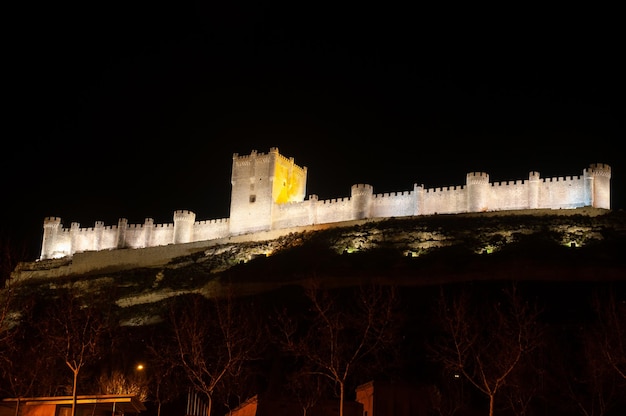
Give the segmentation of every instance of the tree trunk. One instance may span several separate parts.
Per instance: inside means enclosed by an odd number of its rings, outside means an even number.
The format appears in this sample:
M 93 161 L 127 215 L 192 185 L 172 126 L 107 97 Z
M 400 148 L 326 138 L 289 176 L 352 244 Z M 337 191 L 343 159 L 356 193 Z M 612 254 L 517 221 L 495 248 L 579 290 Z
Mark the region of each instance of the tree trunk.
M 344 399 L 345 387 L 343 382 L 341 383 L 340 384 L 340 400 L 339 415 L 342 416 L 343 416 L 344 410 Z
M 77 395 L 77 383 L 78 371 L 74 369 L 73 374 L 73 381 L 72 402 L 72 416 L 76 416 Z

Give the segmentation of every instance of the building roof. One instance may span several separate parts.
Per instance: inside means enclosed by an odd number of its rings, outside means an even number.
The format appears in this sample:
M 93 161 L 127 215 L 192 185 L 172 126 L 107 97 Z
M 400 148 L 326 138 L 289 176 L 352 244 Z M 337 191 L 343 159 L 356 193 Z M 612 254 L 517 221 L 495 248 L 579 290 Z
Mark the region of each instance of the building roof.
M 102 410 L 106 410 L 110 412 L 117 411 L 124 413 L 139 413 L 146 410 L 145 405 L 134 395 L 118 395 L 113 394 L 109 395 L 87 395 L 77 396 L 77 406 L 95 405 L 95 409 Z M 46 405 L 71 405 L 73 400 L 72 396 L 54 396 L 52 397 L 11 398 L 3 399 L 0 403 L 3 407 L 10 407 L 15 408 L 19 402 L 19 406 Z

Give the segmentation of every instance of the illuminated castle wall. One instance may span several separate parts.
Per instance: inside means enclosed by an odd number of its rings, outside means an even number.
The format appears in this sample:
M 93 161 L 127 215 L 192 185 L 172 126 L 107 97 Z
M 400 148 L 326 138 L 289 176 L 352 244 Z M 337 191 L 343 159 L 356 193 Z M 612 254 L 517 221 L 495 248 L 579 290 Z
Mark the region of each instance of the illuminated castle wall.
M 94 227 L 82 228 L 75 222 L 68 228 L 64 228 L 59 217 L 49 217 L 44 220 L 42 248 L 40 259 L 58 258 L 72 255 L 77 252 L 106 250 L 122 248 L 141 248 L 204 241 L 256 232 L 363 219 L 508 210 L 547 209 L 569 209 L 583 207 L 610 209 L 610 187 L 611 167 L 605 164 L 592 164 L 578 176 L 541 178 L 538 172 L 530 172 L 528 179 L 490 183 L 488 173 L 472 172 L 467 174 L 465 185 L 428 189 L 416 184 L 409 191 L 375 194 L 371 185 L 357 184 L 352 186 L 349 197 L 319 201 L 315 194 L 305 200 L 307 169 L 296 165 L 294 159 L 283 157 L 275 147 L 265 154 L 254 151 L 245 156 L 233 155 L 230 218 L 197 221 L 195 212 L 183 210 L 174 211 L 173 223 L 156 224 L 148 217 L 143 224 L 128 224 L 127 219 L 120 219 L 117 225 L 106 226 L 103 222 L 97 221 Z

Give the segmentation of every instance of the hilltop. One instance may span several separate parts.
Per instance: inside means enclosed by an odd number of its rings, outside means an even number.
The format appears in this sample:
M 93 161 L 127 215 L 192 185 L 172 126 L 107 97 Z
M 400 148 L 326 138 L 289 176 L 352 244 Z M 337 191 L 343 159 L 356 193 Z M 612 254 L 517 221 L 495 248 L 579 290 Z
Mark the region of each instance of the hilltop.
M 365 281 L 408 287 L 423 287 L 462 282 L 515 280 L 541 282 L 603 282 L 624 281 L 626 274 L 626 216 L 624 212 L 585 208 L 574 210 L 548 210 L 427 216 L 347 222 L 332 228 L 305 228 L 271 236 L 260 234 L 257 238 L 229 239 L 142 249 L 115 250 L 77 254 L 69 258 L 22 263 L 15 270 L 9 284 L 19 299 L 33 293 L 53 297 L 57 288 L 81 289 L 79 293 L 110 296 L 122 325 L 141 325 L 158 322 L 161 314 L 159 307 L 165 299 L 184 293 L 200 293 L 208 297 L 221 295 L 226 284 L 235 288 L 239 296 L 257 295 L 300 284 L 313 276 L 329 287 L 353 286 Z M 85 267 L 91 260 L 93 267 Z

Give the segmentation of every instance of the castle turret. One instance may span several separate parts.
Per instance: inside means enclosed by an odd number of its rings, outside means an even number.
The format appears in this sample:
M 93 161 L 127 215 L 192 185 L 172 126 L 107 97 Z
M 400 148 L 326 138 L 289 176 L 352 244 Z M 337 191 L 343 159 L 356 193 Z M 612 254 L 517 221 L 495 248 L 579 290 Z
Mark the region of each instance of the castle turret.
M 308 201 L 309 207 L 308 212 L 309 224 L 317 224 L 318 222 L 317 205 L 318 199 L 319 201 L 318 195 L 313 194 L 309 196 Z
M 371 185 L 363 184 L 357 184 L 352 186 L 351 191 L 351 199 L 352 205 L 353 219 L 360 219 L 369 218 L 370 214 L 371 203 L 373 195 L 373 188 Z
M 126 247 L 126 233 L 128 226 L 128 220 L 125 218 L 121 218 L 118 220 L 117 235 L 117 239 L 116 237 L 117 244 L 117 248 L 122 248 Z
M 424 211 L 424 185 L 418 185 L 416 182 L 413 189 L 414 199 L 414 210 L 413 215 L 421 215 Z
M 40 258 L 41 260 L 54 258 L 54 252 L 57 244 L 56 243 L 57 237 L 59 233 L 62 229 L 61 219 L 57 217 L 46 217 L 44 220 L 43 229 L 43 233 L 42 248 Z
M 102 243 L 104 228 L 104 222 L 102 221 L 96 221 L 94 227 L 94 250 L 98 251 L 102 249 Z
M 535 209 L 539 208 L 539 187 L 541 180 L 539 172 L 533 171 L 529 172 L 528 189 L 528 209 Z
M 192 241 L 193 233 L 193 227 L 195 220 L 195 213 L 187 210 L 178 210 L 174 212 L 174 234 L 173 243 L 176 244 L 183 243 L 187 243 Z
M 77 248 L 80 246 L 78 239 L 79 237 L 80 227 L 80 223 L 76 222 L 72 222 L 70 228 L 70 250 L 72 255 L 76 252 L 81 250 Z
M 583 171 L 583 175 L 585 180 L 585 191 L 584 189 L 585 206 L 591 206 L 595 208 L 611 209 L 610 192 L 611 167 L 609 165 L 597 163 L 598 164 L 591 164 L 589 168 Z
M 149 248 L 152 244 L 152 237 L 154 226 L 154 220 L 151 218 L 145 218 L 144 224 L 143 229 L 144 227 L 144 246 Z
M 489 201 L 489 174 L 482 172 L 472 172 L 467 174 L 466 184 L 467 188 L 467 194 L 468 212 L 483 212 L 489 209 L 488 203 Z

